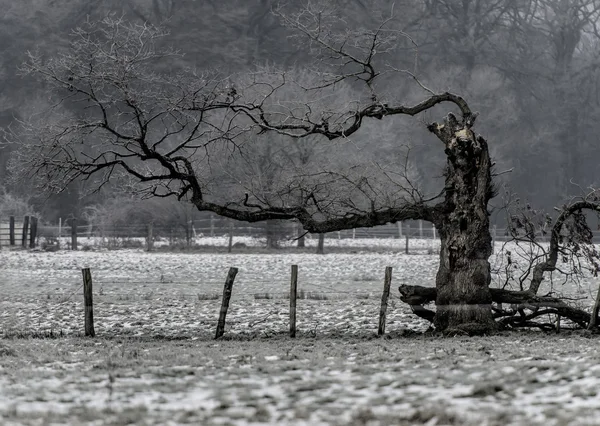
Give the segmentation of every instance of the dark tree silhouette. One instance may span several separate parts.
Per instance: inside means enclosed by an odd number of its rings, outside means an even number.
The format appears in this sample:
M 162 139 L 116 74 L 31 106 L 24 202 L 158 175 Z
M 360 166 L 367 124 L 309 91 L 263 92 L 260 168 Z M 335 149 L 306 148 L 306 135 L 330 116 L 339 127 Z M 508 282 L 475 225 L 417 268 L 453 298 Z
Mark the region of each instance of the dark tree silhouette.
M 292 14 L 278 13 L 285 24 L 294 29 L 321 66 L 316 72 L 320 82 L 307 87 L 290 78 L 290 72 L 267 70 L 240 77 L 168 69 L 168 59 L 180 53 L 157 48 L 155 43 L 163 34 L 160 29 L 109 18 L 77 29 L 70 51 L 48 60 L 32 55 L 23 67 L 25 73 L 40 78 L 68 110 L 55 108 L 37 123 L 29 123 L 20 151 L 23 164 L 48 187 L 58 190 L 76 179 L 88 179 L 99 188 L 110 179 L 123 178 L 130 187 L 147 196 L 174 197 L 190 201 L 197 209 L 248 222 L 295 219 L 309 232 L 320 233 L 418 219 L 433 222 L 442 241 L 435 289 L 412 286 L 400 287 L 404 300 L 414 308 L 415 313 L 432 321 L 438 331 L 475 334 L 494 332 L 498 326 L 492 307 L 493 302 L 534 305 L 554 303 L 554 311 L 580 324 L 589 323 L 589 314 L 570 307 L 557 299 L 540 298 L 536 293 L 544 273 L 555 270 L 562 225 L 585 209 L 598 210 L 597 203 L 589 199 L 565 208 L 554 226 L 548 259 L 535 266 L 531 285 L 527 291 L 491 290 L 490 256 L 492 252 L 488 205 L 494 194 L 491 160 L 487 141 L 473 130 L 477 115 L 461 96 L 448 92 L 434 93 L 417 79 L 414 70 L 392 68 L 379 58 L 399 47 L 417 49 L 409 36 L 389 26 L 390 18 L 374 30 L 334 31 L 338 17 L 330 10 L 309 7 Z M 364 127 L 395 116 L 411 117 L 437 113 L 441 105 L 453 110 L 440 121 L 425 126 L 441 142 L 446 158 L 443 189 L 436 195 L 427 197 L 411 182 L 407 173 L 379 173 L 385 180 L 375 184 L 373 176 L 355 170 L 337 171 L 311 170 L 289 175 L 264 198 L 245 190 L 227 158 L 244 151 L 248 134 L 259 136 L 269 132 L 298 140 L 321 137 L 323 141 L 348 140 Z M 398 76 L 410 79 L 422 93 L 422 98 L 410 104 L 385 99 L 385 90 Z M 354 102 L 339 103 L 340 86 L 358 95 Z M 432 312 L 422 306 L 434 299 L 437 311 Z M 299 93 L 296 100 L 289 100 L 290 86 Z

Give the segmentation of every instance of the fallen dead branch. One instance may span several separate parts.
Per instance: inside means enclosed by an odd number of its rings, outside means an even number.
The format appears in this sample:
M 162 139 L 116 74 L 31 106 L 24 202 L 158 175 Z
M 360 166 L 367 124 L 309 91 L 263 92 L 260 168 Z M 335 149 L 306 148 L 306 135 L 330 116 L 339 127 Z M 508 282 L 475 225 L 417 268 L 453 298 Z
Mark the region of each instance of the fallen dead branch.
M 547 296 L 538 296 L 529 291 L 513 291 L 495 288 L 491 288 L 490 292 L 492 297 L 494 316 L 503 328 L 526 327 L 537 327 L 543 329 L 554 329 L 554 324 L 536 322 L 532 321 L 544 315 L 556 315 L 568 320 L 581 328 L 587 328 L 591 320 L 591 315 L 583 310 L 569 305 L 559 298 Z M 409 305 L 415 315 L 432 322 L 435 315 L 434 311 L 423 307 L 437 299 L 437 288 L 409 285 L 400 285 L 399 290 L 401 295 L 400 300 Z M 509 305 L 505 309 L 504 305 Z

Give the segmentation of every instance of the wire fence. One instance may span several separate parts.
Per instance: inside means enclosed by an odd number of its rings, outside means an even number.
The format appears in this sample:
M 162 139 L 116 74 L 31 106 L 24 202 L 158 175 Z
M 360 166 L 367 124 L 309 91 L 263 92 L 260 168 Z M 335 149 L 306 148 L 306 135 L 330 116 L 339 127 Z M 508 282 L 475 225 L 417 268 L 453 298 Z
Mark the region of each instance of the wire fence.
M 253 223 L 212 219 L 203 219 L 180 224 L 170 225 L 152 224 L 153 237 L 159 239 L 177 239 L 227 236 L 265 238 L 271 236 L 281 239 L 297 238 L 305 233 L 297 222 L 272 221 Z M 349 239 L 354 238 L 402 238 L 406 235 L 422 238 L 433 238 L 437 235 L 435 230 L 431 225 L 421 221 L 417 221 L 412 224 L 401 223 L 384 225 L 370 228 L 359 228 L 326 233 L 327 238 Z M 76 225 L 76 233 L 78 237 L 129 238 L 147 238 L 150 224 L 92 224 Z M 71 225 L 43 225 L 40 230 L 42 236 L 66 237 L 74 234 Z
M 25 245 L 31 247 L 41 244 L 45 247 L 58 243 L 64 248 L 72 249 L 80 239 L 85 247 L 96 246 L 111 248 L 132 248 L 174 246 L 219 246 L 235 244 L 239 246 L 266 246 L 272 248 L 293 246 L 316 245 L 319 236 L 305 232 L 299 223 L 292 221 L 269 221 L 254 223 L 237 222 L 212 215 L 206 218 L 166 224 L 154 223 L 145 224 L 95 223 L 82 224 L 73 219 L 64 221 L 60 220 L 58 224 L 37 224 L 35 238 Z M 324 234 L 324 239 L 328 241 L 345 241 L 347 245 L 382 245 L 373 241 L 379 240 L 403 240 L 408 247 L 409 240 L 438 240 L 438 232 L 432 224 L 424 221 L 408 221 L 368 228 L 360 228 L 337 231 Z M 16 245 L 20 245 L 23 226 L 28 218 L 15 220 L 13 217 L 11 226 L 15 234 L 14 239 Z M 0 246 L 8 245 L 9 237 L 9 220 L 0 218 Z M 491 233 L 494 241 L 501 242 L 511 238 L 506 228 L 492 226 Z M 436 249 L 431 245 L 422 247 L 411 242 L 412 248 L 421 249 Z M 600 242 L 600 231 L 594 231 L 594 242 Z M 549 235 L 539 235 L 538 240 L 543 242 L 548 241 Z
M 302 235 L 315 240 L 319 235 L 304 232 L 299 224 L 292 222 L 285 224 L 266 225 L 265 223 L 252 224 L 236 222 L 226 225 L 204 226 L 206 221 L 197 221 L 190 224 L 188 228 L 181 226 L 156 225 L 152 227 L 153 238 L 157 240 L 181 241 L 187 239 L 193 241 L 204 238 L 227 237 L 231 235 L 239 237 L 268 238 L 272 236 L 276 239 L 297 241 Z M 402 239 L 406 237 L 418 239 L 437 239 L 439 235 L 437 229 L 429 223 L 416 221 L 410 224 L 402 223 L 391 224 L 367 228 L 359 228 L 330 232 L 324 234 L 327 239 Z M 128 225 L 110 226 L 104 227 L 91 224 L 76 226 L 76 235 L 81 238 L 94 238 L 147 239 L 149 230 L 148 225 Z M 45 225 L 40 228 L 40 236 L 57 237 L 67 237 L 72 235 L 72 228 L 68 226 Z M 503 241 L 510 240 L 511 236 L 507 228 L 493 226 L 490 231 L 495 241 Z M 593 231 L 594 241 L 600 242 L 600 231 Z M 549 240 L 549 235 L 538 235 L 541 241 Z
M 213 333 L 220 307 L 223 302 L 223 280 L 200 283 L 194 278 L 166 280 L 108 278 L 94 273 L 93 284 L 93 298 L 94 316 L 100 333 L 108 335 L 118 334 L 192 336 L 196 333 L 207 335 Z M 370 281 L 346 283 L 343 289 L 327 283 L 307 279 L 299 281 L 297 295 L 300 329 L 314 334 L 317 328 L 324 332 L 336 332 L 340 328 L 352 333 L 374 332 L 381 307 L 383 283 Z M 71 279 L 52 290 L 53 282 L 45 292 L 23 287 L 19 293 L 4 292 L 0 298 L 0 335 L 59 335 L 81 334 L 83 329 L 85 289 L 80 280 Z M 241 274 L 239 283 L 235 283 L 228 316 L 226 332 L 240 334 L 258 330 L 267 333 L 284 333 L 288 332 L 291 292 L 289 275 L 276 282 L 254 276 Z M 390 309 L 389 322 L 393 324 L 408 313 L 399 309 L 399 296 L 390 293 L 385 305 Z M 69 269 L 69 275 L 75 276 L 78 271 Z

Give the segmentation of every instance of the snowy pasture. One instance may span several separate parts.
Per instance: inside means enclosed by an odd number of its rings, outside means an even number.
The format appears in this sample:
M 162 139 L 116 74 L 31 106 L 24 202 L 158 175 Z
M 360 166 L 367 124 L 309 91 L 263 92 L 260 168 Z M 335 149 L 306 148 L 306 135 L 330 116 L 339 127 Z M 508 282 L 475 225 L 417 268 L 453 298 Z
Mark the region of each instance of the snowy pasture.
M 0 329 L 4 335 L 44 335 L 48 334 L 75 335 L 81 333 L 83 312 L 81 268 L 88 267 L 92 272 L 94 292 L 94 309 L 96 333 L 113 335 L 156 335 L 174 337 L 188 337 L 213 334 L 220 307 L 220 297 L 229 267 L 239 268 L 228 313 L 226 334 L 270 335 L 288 331 L 290 271 L 292 263 L 299 266 L 298 292 L 301 299 L 298 304 L 297 317 L 299 333 L 314 335 L 335 333 L 367 334 L 376 332 L 385 266 L 393 266 L 395 270 L 394 287 L 402 283 L 429 285 L 433 283 L 437 258 L 426 254 L 404 255 L 390 251 L 385 253 L 338 253 L 321 256 L 307 253 L 268 254 L 162 253 L 147 253 L 140 250 L 116 250 L 112 251 L 61 251 L 53 253 L 20 251 L 0 252 L 0 271 L 2 278 Z M 415 327 L 420 330 L 427 326 L 412 315 L 409 309 L 397 300 L 397 290 L 393 290 L 388 316 L 389 329 Z
M 0 341 L 0 423 L 7 425 L 77 424 L 110 425 L 138 424 L 145 425 L 430 425 L 600 425 L 600 356 L 597 350 L 598 341 L 576 336 L 541 335 L 537 333 L 517 333 L 496 337 L 442 339 L 415 337 L 385 339 L 329 338 L 305 338 L 294 340 L 282 337 L 248 340 L 159 340 L 136 338 L 117 338 L 9 339 Z
M 397 299 L 398 284 L 433 285 L 439 258 L 426 252 L 432 241 L 423 241 L 423 250 L 405 256 L 401 240 L 387 240 L 376 252 L 357 250 L 321 255 L 294 252 L 261 254 L 187 253 L 146 253 L 140 250 L 60 252 L 0 251 L 0 424 L 173 424 L 390 425 L 394 424 L 529 425 L 600 425 L 600 358 L 597 339 L 575 334 L 546 335 L 539 332 L 516 332 L 494 337 L 445 339 L 416 335 L 428 327 Z M 92 268 L 96 339 L 82 338 L 83 314 L 81 268 Z M 233 290 L 224 340 L 213 341 L 224 280 L 231 265 L 240 269 Z M 288 339 L 290 265 L 299 265 L 298 331 L 298 339 Z M 394 268 L 385 339 L 375 339 L 385 266 Z M 587 278 L 580 286 L 562 289 L 580 300 L 579 304 L 590 305 L 598 282 Z

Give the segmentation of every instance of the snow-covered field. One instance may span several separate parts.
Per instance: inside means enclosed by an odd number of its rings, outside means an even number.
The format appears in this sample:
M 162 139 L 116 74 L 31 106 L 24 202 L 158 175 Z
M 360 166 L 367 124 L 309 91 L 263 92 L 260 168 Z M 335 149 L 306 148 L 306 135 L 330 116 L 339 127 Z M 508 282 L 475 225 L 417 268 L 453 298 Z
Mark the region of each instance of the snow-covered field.
M 600 356 L 597 351 L 598 341 L 575 336 L 544 335 L 526 333 L 486 338 L 437 339 L 418 337 L 384 339 L 330 338 L 304 338 L 293 341 L 284 337 L 237 341 L 137 339 L 133 338 L 89 339 L 76 338 L 0 340 L 0 423 L 4 425 L 35 425 L 66 424 L 121 425 L 130 424 L 155 425 L 424 425 L 600 425 Z
M 406 248 L 406 239 L 390 238 L 338 238 L 335 232 L 327 235 L 325 239 L 325 247 L 363 248 L 381 248 L 399 251 Z M 137 237 L 124 239 L 120 238 L 107 238 L 78 236 L 78 243 L 79 247 L 95 248 L 120 245 L 130 243 L 142 246 L 146 244 L 146 239 Z M 229 235 L 213 236 L 199 236 L 192 239 L 192 243 L 199 246 L 226 247 L 229 245 Z M 439 250 L 440 242 L 436 239 L 422 239 L 411 237 L 409 241 L 409 250 L 421 251 Z M 234 236 L 231 243 L 244 247 L 264 247 L 266 243 L 266 238 L 257 238 L 249 236 Z M 305 247 L 317 247 L 318 238 L 308 233 L 305 239 Z M 297 239 L 279 240 L 279 245 L 284 248 L 297 246 Z M 168 238 L 155 238 L 153 245 L 157 247 L 169 246 L 170 242 Z M 61 247 L 68 247 L 71 242 L 70 237 L 60 237 Z
M 0 328 L 4 334 L 77 334 L 81 332 L 83 313 L 81 268 L 90 267 L 93 276 L 95 325 L 97 333 L 137 335 L 192 336 L 213 334 L 220 307 L 220 296 L 229 267 L 239 268 L 228 313 L 227 333 L 261 335 L 284 332 L 288 329 L 290 273 L 292 263 L 299 266 L 298 292 L 306 298 L 299 301 L 297 315 L 299 332 L 312 335 L 338 333 L 362 334 L 376 332 L 385 266 L 394 266 L 394 288 L 401 283 L 428 285 L 433 282 L 437 260 L 435 256 L 382 253 L 333 254 L 321 256 L 314 254 L 213 254 L 147 253 L 140 250 L 77 252 L 61 251 L 54 253 L 19 251 L 0 252 L 0 271 L 2 278 L 2 290 L 0 294 Z M 426 327 L 398 302 L 394 290 L 388 317 L 389 328 Z
M 546 335 L 534 332 L 470 339 L 442 339 L 413 335 L 427 327 L 396 299 L 398 284 L 433 285 L 438 257 L 426 254 L 431 241 L 422 242 L 423 250 L 405 256 L 401 240 L 384 240 L 391 249 L 320 255 L 289 252 L 278 254 L 146 253 L 140 250 L 57 252 L 0 251 L 0 424 L 292 424 L 299 425 L 342 424 L 361 425 L 414 424 L 543 425 L 600 424 L 600 375 L 598 341 L 575 334 Z M 81 271 L 85 267 L 92 268 L 96 339 L 82 339 L 83 319 Z M 213 341 L 224 279 L 230 266 L 239 267 L 227 320 L 225 340 Z M 395 268 L 387 320 L 388 339 L 375 339 L 384 271 L 386 265 Z M 299 291 L 305 298 L 298 301 L 298 339 L 288 339 L 290 265 L 299 264 Z M 595 295 L 596 281 L 586 280 L 583 287 L 567 289 L 588 305 Z

